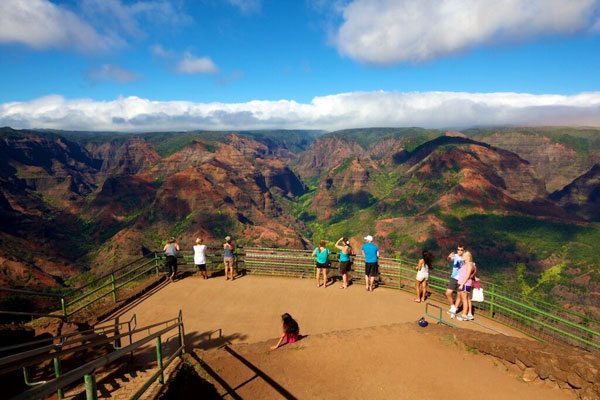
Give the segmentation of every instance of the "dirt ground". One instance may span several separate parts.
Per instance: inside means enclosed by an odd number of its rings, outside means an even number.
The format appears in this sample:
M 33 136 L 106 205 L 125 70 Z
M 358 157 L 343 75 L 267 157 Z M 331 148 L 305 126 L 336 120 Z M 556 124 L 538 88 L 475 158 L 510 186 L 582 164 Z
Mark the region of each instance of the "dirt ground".
M 420 328 L 411 323 L 406 323 L 310 335 L 294 344 L 270 351 L 268 342 L 232 345 L 231 348 L 196 352 L 213 371 L 217 371 L 224 384 L 216 386 L 223 398 L 264 399 L 433 399 L 455 398 L 476 400 L 576 399 L 575 395 L 569 391 L 548 387 L 541 383 L 526 383 L 507 371 L 503 364 L 489 357 L 464 348 L 453 340 L 451 329 Z
M 223 381 L 222 392 L 226 397 L 254 399 L 287 398 L 314 398 L 433 399 L 458 396 L 467 399 L 571 399 L 572 395 L 561 390 L 523 382 L 506 372 L 502 364 L 496 366 L 492 359 L 458 347 L 449 333 L 439 334 L 440 329 L 433 325 L 427 328 L 419 328 L 416 321 L 425 314 L 425 305 L 413 302 L 414 294 L 383 288 L 368 293 L 360 282 L 343 291 L 337 283 L 325 288 L 316 288 L 313 280 L 285 278 L 246 276 L 231 282 L 222 277 L 205 280 L 192 276 L 166 285 L 149 297 L 130 305 L 120 316 L 122 321 L 136 314 L 138 327 L 176 317 L 179 309 L 183 312 L 187 347 L 198 351 L 209 366 Z M 297 343 L 271 352 L 268 347 L 275 344 L 281 330 L 280 315 L 285 312 L 291 313 L 299 323 L 304 339 Z M 522 337 L 520 333 L 477 315 L 476 322 L 455 322 L 459 327 Z M 218 348 L 229 342 L 231 351 Z

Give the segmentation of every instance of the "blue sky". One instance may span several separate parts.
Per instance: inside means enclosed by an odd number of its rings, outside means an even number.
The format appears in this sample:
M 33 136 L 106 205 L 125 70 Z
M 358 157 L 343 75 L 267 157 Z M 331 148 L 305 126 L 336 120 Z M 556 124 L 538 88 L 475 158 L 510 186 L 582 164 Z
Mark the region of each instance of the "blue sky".
M 600 0 L 444 0 L 112 0 L 2 0 L 0 10 L 0 126 L 103 130 L 306 128 L 336 129 L 375 125 L 449 127 L 493 124 L 600 125 Z

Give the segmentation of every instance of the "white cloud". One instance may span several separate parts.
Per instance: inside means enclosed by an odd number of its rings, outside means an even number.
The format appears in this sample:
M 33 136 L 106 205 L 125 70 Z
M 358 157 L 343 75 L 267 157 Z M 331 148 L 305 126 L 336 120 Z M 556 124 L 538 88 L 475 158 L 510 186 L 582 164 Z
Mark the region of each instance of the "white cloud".
M 262 4 L 262 0 L 227 0 L 231 5 L 239 9 L 241 13 L 245 14 L 249 14 L 261 11 Z
M 152 46 L 151 45 L 150 49 L 153 55 L 160 58 L 166 59 L 170 59 L 174 57 L 175 55 L 176 54 L 172 51 L 165 49 L 162 45 L 158 44 L 156 44 Z
M 497 42 L 516 42 L 543 35 L 570 34 L 580 31 L 593 30 L 593 16 L 600 8 L 600 0 L 417 0 L 355 0 L 343 8 L 343 22 L 332 40 L 341 53 L 361 62 L 386 65 L 401 62 L 420 62 L 462 51 L 478 45 Z
M 91 51 L 96 50 L 105 51 L 109 49 L 122 46 L 125 42 L 117 36 L 112 34 L 102 35 L 92 26 L 70 11 L 45 0 L 1 0 L 0 5 L 0 43 L 20 43 L 35 49 L 56 48 L 73 48 L 84 51 Z
M 99 68 L 90 70 L 87 75 L 90 80 L 95 81 L 114 81 L 122 83 L 134 81 L 139 79 L 139 75 L 134 72 L 128 70 L 118 66 L 111 64 L 102 64 Z
M 265 101 L 256 100 L 244 103 L 197 103 L 185 101 L 153 101 L 136 97 L 124 97 L 111 101 L 96 101 L 89 99 L 78 99 L 68 100 L 60 96 L 49 96 L 26 102 L 15 102 L 0 104 L 0 126 L 11 126 L 15 128 L 37 128 L 144 131 L 210 129 L 220 130 L 233 129 L 309 128 L 332 130 L 350 128 L 380 126 L 417 126 L 435 128 L 457 128 L 484 125 L 545 125 L 600 126 L 600 92 L 583 93 L 571 96 L 510 93 L 420 92 L 407 93 L 378 91 L 380 92 L 355 92 L 316 97 L 309 103 L 304 104 L 291 100 Z
M 121 0 L 82 0 L 74 4 L 72 9 L 54 3 L 48 0 L 0 0 L 0 43 L 18 43 L 38 50 L 52 48 L 72 49 L 85 52 L 106 51 L 123 47 L 127 44 L 127 38 L 139 38 L 145 35 L 143 27 L 155 24 L 167 24 L 173 26 L 190 23 L 191 18 L 181 11 L 170 2 L 166 0 L 138 1 L 127 5 Z
M 176 67 L 176 71 L 181 73 L 188 74 L 213 74 L 218 72 L 218 68 L 214 63 L 209 57 L 197 57 L 193 56 L 190 52 L 186 52 Z

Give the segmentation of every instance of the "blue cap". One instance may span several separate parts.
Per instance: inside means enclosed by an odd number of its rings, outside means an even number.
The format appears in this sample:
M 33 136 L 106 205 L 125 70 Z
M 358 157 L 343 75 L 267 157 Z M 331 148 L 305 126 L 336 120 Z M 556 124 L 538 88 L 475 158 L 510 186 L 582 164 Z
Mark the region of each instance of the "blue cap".
M 421 318 L 418 322 L 419 326 L 424 327 L 428 326 L 428 322 L 423 318 Z

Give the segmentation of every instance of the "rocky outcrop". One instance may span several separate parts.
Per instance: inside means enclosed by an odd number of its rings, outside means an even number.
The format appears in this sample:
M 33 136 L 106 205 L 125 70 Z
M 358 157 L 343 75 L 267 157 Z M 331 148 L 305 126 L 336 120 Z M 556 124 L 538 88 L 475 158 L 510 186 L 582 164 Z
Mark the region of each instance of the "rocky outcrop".
M 354 158 L 358 157 L 362 159 L 368 157 L 365 150 L 358 144 L 352 141 L 345 140 L 338 136 L 331 136 L 318 139 L 312 144 L 308 150 L 300 155 L 296 168 L 296 170 L 303 179 L 318 176 L 329 171 L 342 163 L 349 158 Z
M 465 329 L 454 332 L 457 339 L 469 348 L 497 358 L 525 382 L 546 381 L 563 389 L 572 389 L 580 399 L 593 400 L 600 400 L 600 357 L 597 352 L 589 352 L 566 346 L 554 345 L 501 335 L 494 335 Z
M 113 175 L 132 175 L 137 173 L 156 164 L 160 158 L 156 151 L 142 138 L 135 137 L 127 139 L 125 142 L 114 140 L 108 143 L 96 144 L 88 144 L 86 147 L 95 158 L 102 160 L 101 171 L 106 174 Z
M 562 207 L 569 212 L 573 213 L 590 221 L 600 221 L 600 164 L 596 164 L 593 168 L 559 191 L 552 193 L 549 197 L 550 200 Z
M 500 132 L 484 136 L 476 136 L 476 139 L 517 154 L 524 159 L 530 162 L 535 169 L 539 177 L 543 179 L 549 192 L 559 190 L 590 169 L 596 163 L 600 163 L 600 152 L 579 153 L 574 149 L 564 144 L 555 142 L 549 137 L 539 134 L 523 133 L 518 131 Z

